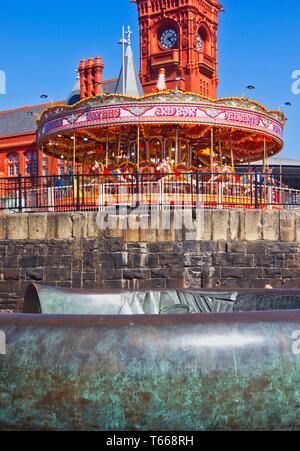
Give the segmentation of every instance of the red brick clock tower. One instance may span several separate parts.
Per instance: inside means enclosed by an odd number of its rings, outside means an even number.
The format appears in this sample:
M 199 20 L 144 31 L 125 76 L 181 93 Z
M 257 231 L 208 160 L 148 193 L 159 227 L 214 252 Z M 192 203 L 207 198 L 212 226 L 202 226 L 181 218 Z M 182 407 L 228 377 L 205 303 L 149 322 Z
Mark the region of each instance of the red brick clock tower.
M 130 0 L 138 4 L 140 28 L 141 80 L 145 92 L 149 93 L 154 91 L 158 79 L 159 69 L 164 68 L 166 72 L 167 85 L 168 89 L 179 89 L 196 92 L 213 98 L 217 96 L 218 77 L 217 58 L 217 37 L 219 12 L 223 9 L 218 0 Z

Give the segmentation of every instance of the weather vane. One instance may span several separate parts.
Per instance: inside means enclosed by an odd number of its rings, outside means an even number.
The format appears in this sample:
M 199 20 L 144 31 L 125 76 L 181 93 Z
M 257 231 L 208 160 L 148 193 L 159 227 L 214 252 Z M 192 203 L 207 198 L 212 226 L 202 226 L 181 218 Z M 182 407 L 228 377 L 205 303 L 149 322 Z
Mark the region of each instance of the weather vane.
M 130 45 L 131 45 L 131 35 L 134 33 L 131 31 L 131 27 L 129 25 L 126 33 L 127 35 L 127 44 Z

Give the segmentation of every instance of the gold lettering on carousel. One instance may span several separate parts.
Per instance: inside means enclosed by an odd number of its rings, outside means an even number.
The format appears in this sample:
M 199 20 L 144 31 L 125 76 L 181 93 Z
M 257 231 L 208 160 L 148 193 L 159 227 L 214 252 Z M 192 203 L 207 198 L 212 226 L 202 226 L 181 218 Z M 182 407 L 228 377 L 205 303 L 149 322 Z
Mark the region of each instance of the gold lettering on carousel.
M 155 115 L 159 117 L 173 117 L 177 116 L 182 117 L 197 117 L 197 113 L 198 109 L 197 107 L 176 107 L 166 106 L 164 107 L 157 107 L 155 111 Z

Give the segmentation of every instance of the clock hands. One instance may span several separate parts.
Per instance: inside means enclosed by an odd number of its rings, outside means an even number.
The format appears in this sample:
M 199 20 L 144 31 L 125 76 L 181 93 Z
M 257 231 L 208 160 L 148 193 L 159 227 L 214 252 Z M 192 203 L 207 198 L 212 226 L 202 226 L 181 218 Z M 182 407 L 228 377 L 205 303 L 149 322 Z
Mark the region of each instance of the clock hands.
M 177 40 L 177 35 L 175 31 L 173 30 L 166 30 L 162 35 L 161 37 L 161 41 L 162 45 L 166 48 L 171 48 L 176 44 Z

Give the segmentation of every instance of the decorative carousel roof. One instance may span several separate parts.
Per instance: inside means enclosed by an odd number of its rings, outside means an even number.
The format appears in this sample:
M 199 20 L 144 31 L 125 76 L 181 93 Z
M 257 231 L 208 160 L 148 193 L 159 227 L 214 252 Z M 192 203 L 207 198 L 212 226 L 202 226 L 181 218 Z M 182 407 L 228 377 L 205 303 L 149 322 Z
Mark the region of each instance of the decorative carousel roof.
M 269 110 L 257 102 L 246 98 L 229 98 L 211 99 L 193 93 L 178 91 L 164 91 L 140 97 L 125 96 L 117 94 L 102 95 L 85 99 L 71 106 L 63 105 L 54 105 L 43 112 L 38 121 L 38 141 L 40 142 L 54 135 L 74 131 L 78 129 L 99 128 L 121 125 L 157 125 L 166 124 L 179 126 L 193 125 L 232 129 L 262 134 L 271 137 L 283 146 L 283 130 L 286 120 L 285 116 L 281 111 Z

